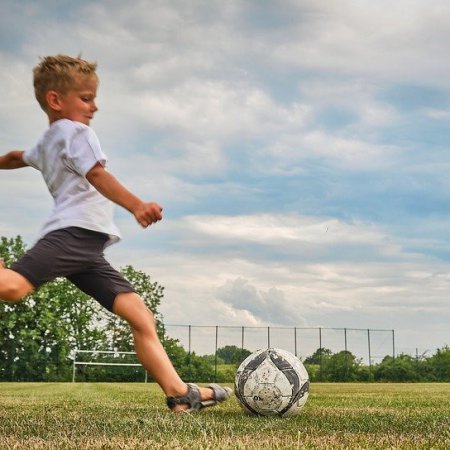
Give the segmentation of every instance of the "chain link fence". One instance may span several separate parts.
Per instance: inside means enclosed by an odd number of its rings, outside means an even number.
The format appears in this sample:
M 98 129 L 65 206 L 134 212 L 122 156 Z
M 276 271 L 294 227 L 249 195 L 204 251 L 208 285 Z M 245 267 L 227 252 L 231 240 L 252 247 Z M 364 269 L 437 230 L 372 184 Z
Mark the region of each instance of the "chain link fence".
M 303 360 L 318 350 L 326 348 L 335 353 L 345 350 L 350 352 L 365 364 L 370 366 L 381 361 L 386 355 L 395 358 L 395 334 L 393 330 L 342 328 L 324 328 L 278 327 L 222 326 L 172 325 L 165 325 L 165 333 L 173 339 L 177 339 L 188 353 L 194 352 L 198 355 L 215 355 L 218 349 L 227 346 L 235 346 L 252 352 L 258 349 L 272 347 L 285 349 Z
M 294 354 L 303 361 L 310 356 L 308 367 L 310 375 L 316 381 L 373 381 L 375 375 L 382 367 L 382 376 L 389 380 L 403 381 L 405 375 L 407 380 L 420 381 L 429 368 L 422 368 L 421 363 L 434 354 L 434 350 L 422 350 L 418 348 L 405 349 L 396 347 L 395 330 L 381 329 L 333 328 L 319 327 L 281 327 L 221 326 L 173 325 L 164 325 L 164 335 L 177 341 L 187 353 L 187 358 L 177 360 L 177 370 L 181 370 L 180 374 L 185 381 L 204 382 L 232 382 L 241 357 L 245 359 L 245 354 L 264 348 L 281 348 Z M 147 375 L 142 370 L 134 352 L 76 350 L 73 360 L 72 381 L 138 381 L 147 380 Z M 404 354 L 414 358 L 417 364 L 409 368 L 402 363 Z M 379 364 L 388 356 L 388 359 L 384 366 Z M 407 369 L 411 369 L 414 373 L 402 373 Z M 349 359 L 341 352 L 349 352 Z M 224 347 L 236 347 L 231 350 Z M 352 366 L 354 360 L 358 363 Z M 397 360 L 400 365 L 396 367 Z

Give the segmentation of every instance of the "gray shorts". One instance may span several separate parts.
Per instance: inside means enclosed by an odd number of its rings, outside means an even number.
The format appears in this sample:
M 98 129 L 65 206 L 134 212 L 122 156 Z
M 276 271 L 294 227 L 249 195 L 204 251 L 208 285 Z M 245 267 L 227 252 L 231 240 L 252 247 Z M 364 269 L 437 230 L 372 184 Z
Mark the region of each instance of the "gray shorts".
M 23 257 L 11 266 L 11 269 L 25 277 L 36 289 L 45 283 L 53 280 L 58 277 L 65 277 L 81 290 L 96 300 L 111 312 L 115 298 L 119 293 L 130 292 L 135 292 L 133 286 L 105 260 L 103 252 L 108 236 L 105 234 L 77 227 L 70 227 L 50 232 L 39 240 L 34 247 L 27 251 Z

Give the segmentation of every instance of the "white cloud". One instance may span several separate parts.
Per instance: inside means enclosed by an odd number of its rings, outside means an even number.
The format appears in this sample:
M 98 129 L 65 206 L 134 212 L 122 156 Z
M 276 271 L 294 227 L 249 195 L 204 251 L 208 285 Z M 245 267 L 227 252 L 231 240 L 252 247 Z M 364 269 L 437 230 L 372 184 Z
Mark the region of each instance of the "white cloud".
M 258 290 L 246 280 L 241 278 L 233 280 L 227 280 L 225 284 L 219 287 L 216 291 L 216 297 L 227 305 L 233 307 L 239 312 L 250 314 L 250 317 L 254 317 L 253 323 L 271 323 L 287 325 L 298 325 L 304 322 L 297 309 L 293 309 L 288 307 L 283 291 L 273 287 L 265 291 Z
M 390 105 L 385 101 L 381 101 L 377 98 L 385 85 L 373 84 L 370 80 L 360 77 L 340 79 L 308 79 L 299 81 L 299 90 L 302 97 L 310 104 L 314 106 L 314 113 L 328 112 L 327 110 L 333 111 L 337 116 L 340 114 L 351 114 L 353 121 L 350 125 L 351 132 L 361 136 L 368 130 L 388 125 L 398 121 L 401 117 L 399 113 Z
M 271 142 L 263 149 L 263 154 L 268 158 L 259 160 L 259 168 L 264 173 L 286 175 L 301 175 L 305 170 L 309 161 L 319 161 L 319 165 L 342 170 L 375 172 L 386 168 L 390 163 L 391 158 L 396 159 L 406 150 L 390 145 L 373 143 L 358 137 L 346 136 L 334 136 L 326 131 L 314 130 L 303 133 L 281 135 L 277 141 Z
M 372 255 L 375 251 L 378 257 L 399 254 L 399 248 L 392 244 L 385 232 L 372 225 L 357 222 L 351 223 L 343 222 L 333 218 L 325 218 L 306 216 L 300 216 L 296 214 L 283 214 L 279 216 L 272 214 L 259 214 L 242 216 L 185 216 L 181 220 L 169 225 L 174 231 L 197 238 L 199 243 L 207 237 L 218 245 L 230 246 L 236 248 L 247 243 L 253 244 L 257 246 L 268 246 L 277 254 L 292 254 L 297 252 L 299 256 L 306 253 L 309 255 L 322 254 L 325 250 L 333 247 L 360 246 Z
M 307 2 L 309 8 L 306 20 L 302 20 L 303 4 L 297 6 L 297 21 L 287 32 L 285 41 L 274 50 L 275 58 L 282 64 L 319 71 L 333 72 L 338 75 L 360 76 L 393 81 L 423 81 L 448 86 L 448 81 L 442 78 L 443 73 L 448 73 L 450 62 L 440 56 L 445 54 L 449 33 L 445 18 L 450 14 L 450 7 L 442 1 L 427 2 L 417 1 L 412 4 L 408 1 L 399 1 L 394 4 L 386 2 L 366 2 L 357 4 L 349 0 L 333 4 L 325 1 L 317 2 Z
M 450 110 L 448 109 L 440 109 L 433 108 L 425 110 L 425 114 L 432 119 L 443 120 L 448 121 L 450 118 Z

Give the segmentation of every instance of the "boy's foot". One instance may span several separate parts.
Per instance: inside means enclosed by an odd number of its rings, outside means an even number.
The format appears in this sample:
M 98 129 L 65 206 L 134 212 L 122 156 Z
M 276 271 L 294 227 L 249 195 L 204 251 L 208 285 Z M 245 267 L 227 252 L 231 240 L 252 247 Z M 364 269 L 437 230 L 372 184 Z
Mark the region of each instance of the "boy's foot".
M 232 390 L 227 387 L 222 387 L 216 384 L 210 384 L 205 388 L 200 388 L 195 384 L 191 383 L 187 383 L 187 392 L 184 396 L 170 397 L 166 397 L 167 404 L 170 409 L 175 412 L 185 411 L 186 412 L 190 412 L 204 408 L 214 406 L 230 398 L 232 394 Z

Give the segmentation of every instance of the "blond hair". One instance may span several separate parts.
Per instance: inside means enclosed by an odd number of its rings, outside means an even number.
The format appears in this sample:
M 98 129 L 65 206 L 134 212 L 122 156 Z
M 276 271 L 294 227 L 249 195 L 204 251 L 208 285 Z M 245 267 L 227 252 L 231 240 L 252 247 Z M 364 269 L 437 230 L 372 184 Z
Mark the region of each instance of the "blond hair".
M 49 56 L 42 58 L 40 62 L 33 70 L 33 81 L 36 98 L 43 110 L 47 112 L 46 94 L 50 89 L 62 94 L 66 94 L 69 90 L 75 86 L 81 76 L 97 78 L 96 72 L 97 62 L 89 62 L 78 57 L 74 58 L 66 55 L 57 55 L 55 56 Z

